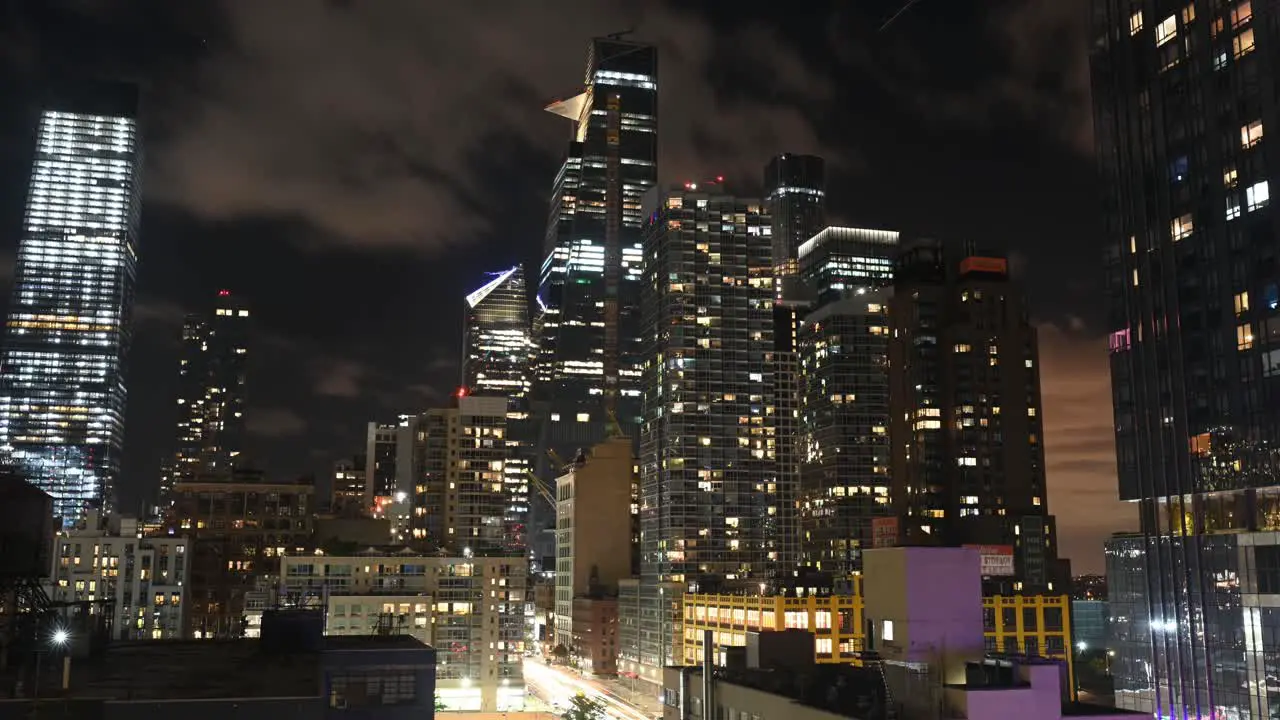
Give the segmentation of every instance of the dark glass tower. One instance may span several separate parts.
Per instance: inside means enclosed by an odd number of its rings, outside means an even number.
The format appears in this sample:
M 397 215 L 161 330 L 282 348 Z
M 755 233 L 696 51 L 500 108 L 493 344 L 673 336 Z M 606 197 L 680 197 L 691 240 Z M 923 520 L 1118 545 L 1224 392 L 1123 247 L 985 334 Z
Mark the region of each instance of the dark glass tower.
M 1096 135 L 1104 198 L 1111 371 L 1120 497 L 1138 505 L 1141 533 L 1115 537 L 1106 548 L 1116 700 L 1120 706 L 1166 717 L 1280 718 L 1280 572 L 1280 477 L 1280 264 L 1280 217 L 1270 204 L 1270 183 L 1280 162 L 1280 119 L 1274 77 L 1280 54 L 1280 6 L 1260 0 L 1182 2 L 1094 0 L 1091 61 Z
M 23 471 L 29 481 L 53 496 L 55 513 L 69 523 L 91 503 L 101 502 L 110 510 L 119 469 L 124 430 L 126 360 L 130 346 L 138 245 L 141 151 L 137 120 L 137 89 L 125 86 L 85 86 L 63 92 L 46 104 L 39 120 L 36 151 L 30 179 L 0 367 L 0 447 Z
M 549 403 L 552 447 L 588 446 L 601 439 L 612 424 L 609 412 L 630 429 L 640 416 L 640 378 L 643 362 L 640 342 L 639 287 L 643 267 L 641 198 L 656 179 L 657 143 L 657 51 L 653 46 L 614 38 L 597 38 L 590 43 L 582 93 L 546 108 L 573 121 L 569 152 L 554 185 L 546 242 L 546 258 L 539 278 L 539 364 L 535 397 Z
M 527 297 L 523 269 L 517 266 L 493 275 L 487 283 L 467 296 L 464 310 L 463 373 L 462 386 L 470 394 L 502 396 L 514 399 L 524 398 L 530 388 L 532 351 Z
M 171 505 L 174 483 L 195 481 L 200 474 L 228 473 L 238 464 L 245 447 L 245 409 L 247 398 L 247 371 L 250 312 L 244 301 L 225 289 L 218 293 L 212 312 L 188 315 L 183 327 L 179 375 L 178 414 L 175 457 L 161 485 L 161 508 Z
M 901 250 L 889 313 L 890 418 L 892 496 L 908 542 L 1008 546 L 1014 559 L 1010 575 L 992 575 L 987 582 L 988 592 L 1065 591 L 1069 575 L 1057 559 L 1055 522 L 1049 513 L 1045 472 L 1037 335 L 1029 321 L 1022 289 L 1009 277 L 1005 258 L 986 257 L 931 241 L 916 241 Z
M 795 291 L 794 277 L 798 274 L 798 252 L 801 245 L 809 240 L 826 226 L 825 207 L 825 163 L 821 157 L 785 153 L 771 159 L 765 168 L 764 177 L 766 208 L 771 217 L 772 259 L 779 298 L 790 298 Z
M 779 492 L 773 354 L 774 308 L 769 222 L 759 201 L 737 198 L 716 184 L 691 184 L 650 196 L 652 214 L 645 235 L 645 335 L 651 342 L 645 380 L 644 421 L 641 444 L 641 613 L 639 629 L 639 662 L 656 668 L 673 663 L 671 622 L 663 596 L 669 586 L 714 591 L 719 586 L 758 590 L 760 583 L 771 583 L 783 564 L 788 508 Z
M 833 227 L 824 229 L 798 248 L 800 276 L 817 302 L 797 329 L 800 376 L 799 436 L 802 457 L 798 495 L 802 561 L 807 565 L 843 578 L 861 569 L 861 552 L 870 546 L 872 519 L 891 515 L 888 427 L 890 423 L 888 359 L 890 293 L 883 288 L 891 284 L 900 234 L 892 231 Z

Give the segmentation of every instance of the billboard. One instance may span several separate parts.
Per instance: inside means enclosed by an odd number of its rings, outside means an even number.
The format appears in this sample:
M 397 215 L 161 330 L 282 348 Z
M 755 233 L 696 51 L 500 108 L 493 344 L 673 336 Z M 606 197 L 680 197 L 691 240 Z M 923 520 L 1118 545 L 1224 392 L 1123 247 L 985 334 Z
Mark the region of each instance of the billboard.
M 963 275 L 973 272 L 989 273 L 1003 275 L 1007 275 L 1008 261 L 1002 258 L 982 257 L 974 256 L 963 259 L 960 264 L 960 273 Z
M 899 523 L 896 517 L 873 518 L 871 524 L 872 548 L 883 548 L 896 546 L 898 542 Z
M 1014 551 L 1011 545 L 965 545 L 964 547 L 974 548 L 979 551 L 981 574 L 985 576 L 1011 576 L 1015 575 Z

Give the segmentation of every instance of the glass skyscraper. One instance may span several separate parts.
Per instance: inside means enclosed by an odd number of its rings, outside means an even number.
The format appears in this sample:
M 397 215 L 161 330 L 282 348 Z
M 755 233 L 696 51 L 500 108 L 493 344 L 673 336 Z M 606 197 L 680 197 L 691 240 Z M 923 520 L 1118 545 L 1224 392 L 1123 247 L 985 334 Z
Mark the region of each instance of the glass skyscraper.
M 790 299 L 797 292 L 798 256 L 799 248 L 826 227 L 825 176 L 825 162 L 821 157 L 784 153 L 771 159 L 764 171 L 766 209 L 772 222 L 772 258 L 778 297 Z
M 769 219 L 760 201 L 735 197 L 718 184 L 691 184 L 662 193 L 653 190 L 645 241 L 645 335 L 650 341 L 641 444 L 641 616 L 639 630 L 639 662 L 659 667 L 675 662 L 670 641 L 675 633 L 662 594 L 669 585 L 712 591 L 718 587 L 758 590 L 761 583 L 772 583 L 783 568 L 786 516 L 792 509 L 784 504 L 778 476 L 774 349 L 774 294 Z
M 228 474 L 238 464 L 245 449 L 246 431 L 247 371 L 250 312 L 245 301 L 226 290 L 220 290 L 211 311 L 189 314 L 183 325 L 179 374 L 180 378 L 175 457 L 161 481 L 161 507 L 169 506 L 174 483 L 195 481 L 200 474 Z
M 488 282 L 467 296 L 464 311 L 463 371 L 462 386 L 470 394 L 495 395 L 516 399 L 525 397 L 530 386 L 533 354 L 531 339 L 528 305 L 523 269 L 516 266 L 494 275 Z
M 888 349 L 890 330 L 888 318 L 889 291 L 899 239 L 899 232 L 829 226 L 798 247 L 799 276 L 816 301 L 797 329 L 800 369 L 798 434 L 802 459 L 798 495 L 802 559 L 806 565 L 843 577 L 861 569 L 861 551 L 870 547 L 872 518 L 891 516 L 888 427 L 890 423 Z
M 639 311 L 640 284 L 643 268 L 641 199 L 657 178 L 657 50 L 653 46 L 610 37 L 591 40 L 582 92 L 546 109 L 573 121 L 569 151 L 554 184 L 546 241 L 546 258 L 539 277 L 539 353 L 535 397 L 550 403 L 551 428 L 552 444 L 566 447 L 554 438 L 563 435 L 568 445 L 591 446 L 600 439 L 611 424 L 610 411 L 625 427 L 632 428 L 640 416 L 640 378 L 643 364 Z
M 70 523 L 92 502 L 111 506 L 120 464 L 126 396 L 125 371 L 130 342 L 138 246 L 141 153 L 137 119 L 137 89 L 125 86 L 83 86 L 57 95 L 41 113 L 15 272 L 15 281 L 0 359 L 0 450 L 11 458 L 30 482 L 52 495 L 56 514 Z
M 1280 56 L 1280 6 L 1259 0 L 1156 2 L 1152 0 L 1094 0 L 1091 61 L 1095 127 L 1104 201 L 1110 356 L 1120 497 L 1137 505 L 1141 532 L 1117 536 L 1106 546 L 1116 704 L 1162 717 L 1230 719 L 1280 717 L 1280 449 L 1280 227 L 1269 193 L 1280 148 L 1269 134 L 1280 131 L 1274 76 Z

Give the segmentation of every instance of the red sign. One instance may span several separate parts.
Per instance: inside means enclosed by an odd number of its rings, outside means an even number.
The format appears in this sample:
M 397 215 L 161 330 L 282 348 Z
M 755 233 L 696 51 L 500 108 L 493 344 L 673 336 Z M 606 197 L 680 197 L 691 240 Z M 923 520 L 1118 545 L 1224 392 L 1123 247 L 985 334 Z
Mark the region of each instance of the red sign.
M 1000 258 L 981 257 L 975 256 L 962 260 L 960 264 L 960 273 L 963 275 L 973 272 L 979 272 L 1003 275 L 1007 274 L 1007 260 Z
M 898 544 L 899 524 L 897 517 L 881 517 L 872 519 L 871 527 L 872 543 L 872 548 L 880 548 L 893 547 Z
M 1010 576 L 1015 575 L 1014 551 L 1011 545 L 965 545 L 964 547 L 974 548 L 979 551 L 981 574 L 985 576 Z

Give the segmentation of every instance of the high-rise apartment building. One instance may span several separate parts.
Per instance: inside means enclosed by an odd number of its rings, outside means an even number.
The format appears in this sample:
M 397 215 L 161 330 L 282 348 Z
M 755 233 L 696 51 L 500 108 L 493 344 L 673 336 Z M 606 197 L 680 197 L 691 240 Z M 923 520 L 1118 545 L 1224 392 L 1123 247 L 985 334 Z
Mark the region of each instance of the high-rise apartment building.
M 645 218 L 640 207 L 643 194 L 657 181 L 657 49 L 653 46 L 614 37 L 591 40 L 582 92 L 546 109 L 573 122 L 569 151 L 555 180 L 538 293 L 540 331 L 536 397 L 549 403 L 550 446 L 564 453 L 602 441 L 611 425 L 610 412 L 628 429 L 635 427 L 640 415 L 640 380 L 643 363 L 639 310 L 640 280 L 644 265 L 641 232 Z
M 693 587 L 711 584 L 752 587 L 772 580 L 783 567 L 781 528 L 789 509 L 779 495 L 773 362 L 774 292 L 769 218 L 759 201 L 735 197 L 718 184 L 689 184 L 662 192 L 654 190 L 646 199 L 644 330 L 649 344 L 641 450 L 641 593 L 647 594 L 640 630 L 639 662 L 657 667 L 673 662 L 670 614 L 660 611 L 664 582 Z
M 137 88 L 106 85 L 79 87 L 54 96 L 41 112 L 0 363 L 0 451 L 9 456 L 29 481 L 53 496 L 55 514 L 70 521 L 95 502 L 110 506 L 119 469 L 124 430 L 126 363 L 132 335 L 132 314 L 138 250 L 141 150 L 137 119 Z
M 431 409 L 416 419 L 415 452 L 420 473 L 415 482 L 411 530 L 413 540 L 456 551 L 490 549 L 522 550 L 525 543 L 521 514 L 511 510 L 512 506 L 528 511 L 528 480 L 524 465 L 518 462 L 510 463 L 507 428 L 508 402 L 506 397 L 457 396 L 455 406 Z
M 801 245 L 815 236 L 826 226 L 825 199 L 825 161 L 815 156 L 784 153 L 771 159 L 764 172 L 765 204 L 771 219 L 772 253 L 776 288 L 779 298 L 790 298 L 797 287 L 794 279 L 799 272 L 798 252 Z
M 1273 77 L 1280 50 L 1280 6 L 1259 0 L 1178 2 L 1098 0 L 1093 1 L 1092 96 L 1104 202 L 1111 373 L 1120 498 L 1136 503 L 1142 532 L 1113 538 L 1107 550 L 1112 663 L 1118 705 L 1165 717 L 1267 718 L 1279 715 L 1280 609 L 1275 608 L 1280 564 L 1280 494 L 1275 445 L 1280 436 L 1280 227 L 1269 194 L 1280 147 L 1269 133 L 1280 131 Z
M 1003 547 L 1013 556 L 1013 567 L 992 560 L 987 566 L 988 590 L 1010 593 L 1065 589 L 1069 577 L 1057 559 L 1055 526 L 1047 503 L 1037 337 L 1030 323 L 1022 290 L 1009 276 L 1005 258 L 980 256 L 932 241 L 918 241 L 903 248 L 897 268 L 889 315 L 890 419 L 892 495 L 905 537 L 910 543 L 968 544 Z
M 806 316 L 799 331 L 802 460 L 798 494 L 801 556 L 805 565 L 844 578 L 861 569 L 861 552 L 871 547 L 871 525 L 874 518 L 891 516 L 889 427 L 890 421 L 888 349 L 889 337 L 888 290 L 876 290 L 829 302 Z
M 525 398 L 530 386 L 534 346 L 531 341 L 527 294 L 523 269 L 518 265 L 493 276 L 486 284 L 466 296 L 465 303 L 462 373 L 462 386 L 469 394 L 505 396 L 514 399 Z
M 804 564 L 841 578 L 861 569 L 861 553 L 871 546 L 872 519 L 892 515 L 889 492 L 889 446 L 888 307 L 899 234 L 893 231 L 828 226 L 798 248 L 799 274 L 813 303 L 798 328 L 800 420 L 797 433 L 802 456 L 798 496 L 801 555 Z
M 188 315 L 183 325 L 180 356 L 176 450 L 172 463 L 164 474 L 161 489 L 161 508 L 169 507 L 174 483 L 191 481 L 201 474 L 226 472 L 237 465 L 244 450 L 246 435 L 245 414 L 250 312 L 244 301 L 227 290 L 220 290 L 211 312 Z

